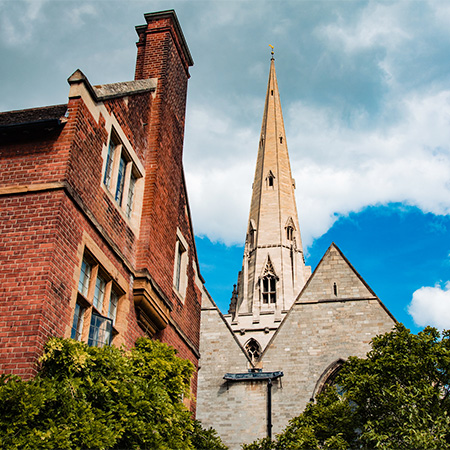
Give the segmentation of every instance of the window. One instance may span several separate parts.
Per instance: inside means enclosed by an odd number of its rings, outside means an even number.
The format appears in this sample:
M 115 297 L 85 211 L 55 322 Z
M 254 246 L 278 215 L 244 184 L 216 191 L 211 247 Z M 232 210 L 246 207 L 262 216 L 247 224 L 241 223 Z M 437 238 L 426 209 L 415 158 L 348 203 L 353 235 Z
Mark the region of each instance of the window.
M 86 297 L 87 296 L 90 279 L 91 269 L 92 268 L 91 264 L 84 259 L 83 258 L 81 269 L 80 277 L 79 281 L 78 290 L 82 295 Z
M 248 245 L 250 250 L 252 250 L 256 245 L 256 228 L 253 219 L 251 220 L 250 221 L 248 235 Z
M 91 321 L 89 331 L 88 346 L 94 346 L 101 347 L 105 345 L 109 345 L 111 343 L 112 329 L 112 320 L 108 318 L 102 316 L 95 312 L 92 312 Z
M 116 145 L 111 137 L 110 142 L 108 148 L 107 158 L 106 163 L 104 177 L 104 181 L 103 181 L 106 187 L 108 188 L 110 187 L 113 164 Z
M 103 306 L 103 302 L 105 295 L 106 281 L 99 273 L 97 276 L 95 287 L 93 303 L 96 309 L 100 311 L 102 311 Z
M 174 286 L 179 292 L 180 288 L 180 283 L 181 267 L 182 263 L 183 255 L 185 252 L 185 250 L 182 244 L 178 240 L 177 245 L 177 250 L 176 261 Z
M 134 204 L 136 196 L 136 185 L 138 181 L 143 176 L 139 170 L 137 162 L 131 157 L 129 152 L 122 143 L 114 130 L 112 130 L 106 158 L 103 179 L 103 183 L 107 191 L 110 192 L 120 209 L 122 209 L 127 217 L 131 219 L 134 208 Z
M 275 177 L 271 170 L 270 170 L 267 176 L 266 177 L 266 187 L 272 187 L 273 189 Z
M 333 286 L 333 290 L 334 296 L 336 296 L 337 298 L 338 294 L 338 287 L 336 282 L 334 282 Z
M 294 230 L 292 226 L 287 226 L 289 227 L 286 227 L 287 236 L 287 240 L 292 241 L 293 239 L 293 232 Z
M 344 361 L 343 359 L 338 359 L 329 365 L 322 374 L 319 379 L 316 383 L 313 394 L 312 398 L 314 398 L 319 394 L 323 392 L 327 386 L 334 385 L 341 396 L 342 392 L 342 387 L 336 383 L 336 378 L 342 368 Z
M 102 346 L 110 344 L 115 333 L 114 324 L 116 319 L 119 300 L 122 294 L 109 275 L 87 251 L 82 261 L 78 286 L 78 293 L 75 307 L 71 333 L 71 339 L 84 340 L 87 338 L 88 345 L 95 346 Z
M 261 355 L 261 347 L 259 343 L 253 338 L 252 338 L 245 344 L 245 349 L 253 364 L 257 362 L 259 359 Z
M 130 219 L 132 210 L 134 197 L 135 187 L 137 177 L 133 174 L 135 173 L 131 173 L 129 186 L 127 199 L 126 210 L 126 214 Z
M 276 303 L 276 278 L 272 275 L 268 275 L 262 279 L 262 300 L 264 304 L 271 304 Z
M 173 286 L 178 295 L 183 299 L 184 299 L 186 293 L 187 283 L 187 276 L 188 254 L 188 246 L 186 241 L 180 231 L 181 230 L 177 230 L 177 237 L 175 249 L 174 273 L 173 278 Z
M 296 229 L 292 217 L 289 217 L 285 225 L 286 235 L 287 240 L 289 241 L 293 241 L 294 239 L 294 232 Z
M 127 163 L 126 163 L 125 159 L 122 154 L 120 159 L 119 166 L 117 184 L 115 196 L 116 203 L 117 201 L 120 206 L 122 203 L 125 178 L 125 168 Z
M 71 333 L 71 338 L 77 340 L 81 340 L 81 333 L 83 325 L 83 321 L 85 309 L 77 302 L 75 306 L 74 316 L 72 328 Z

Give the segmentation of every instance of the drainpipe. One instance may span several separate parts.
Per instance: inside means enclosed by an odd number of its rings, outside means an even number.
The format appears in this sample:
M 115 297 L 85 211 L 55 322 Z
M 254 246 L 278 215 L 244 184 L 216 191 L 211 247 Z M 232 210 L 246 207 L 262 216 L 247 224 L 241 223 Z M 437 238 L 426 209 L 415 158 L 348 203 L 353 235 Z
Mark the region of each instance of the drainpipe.
M 281 377 L 284 375 L 282 371 L 270 372 L 264 372 L 260 369 L 255 370 L 249 369 L 248 373 L 239 373 L 235 374 L 229 373 L 225 374 L 223 378 L 228 381 L 234 382 L 243 381 L 267 381 L 267 435 L 271 440 L 272 436 L 272 390 L 273 380 Z

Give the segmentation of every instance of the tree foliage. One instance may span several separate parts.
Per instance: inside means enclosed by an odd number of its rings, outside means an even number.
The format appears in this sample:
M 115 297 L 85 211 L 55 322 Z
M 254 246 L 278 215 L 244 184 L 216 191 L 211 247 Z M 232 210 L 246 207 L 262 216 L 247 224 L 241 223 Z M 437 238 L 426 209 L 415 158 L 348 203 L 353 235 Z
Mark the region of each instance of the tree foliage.
M 315 402 L 309 403 L 301 415 L 291 420 L 286 429 L 272 441 L 267 438 L 242 447 L 246 450 L 366 449 L 396 450 L 407 449 L 441 449 L 450 447 L 450 332 L 445 332 L 441 335 L 436 329 L 429 327 L 416 335 L 412 334 L 403 325 L 398 324 L 393 331 L 373 338 L 372 349 L 365 359 L 351 357 L 344 365 L 336 380 L 336 385 L 330 387 L 317 397 Z
M 193 420 L 190 411 L 183 405 L 182 398 L 189 395 L 190 380 L 194 369 L 191 363 L 176 356 L 176 351 L 170 346 L 148 339 L 139 339 L 133 349 L 127 352 L 113 347 L 96 348 L 77 341 L 54 338 L 47 343 L 42 359 L 40 373 L 31 381 L 23 381 L 17 377 L 3 375 L 0 379 L 0 449 L 145 449 L 160 450 L 225 449 L 214 430 L 204 430 L 198 422 Z

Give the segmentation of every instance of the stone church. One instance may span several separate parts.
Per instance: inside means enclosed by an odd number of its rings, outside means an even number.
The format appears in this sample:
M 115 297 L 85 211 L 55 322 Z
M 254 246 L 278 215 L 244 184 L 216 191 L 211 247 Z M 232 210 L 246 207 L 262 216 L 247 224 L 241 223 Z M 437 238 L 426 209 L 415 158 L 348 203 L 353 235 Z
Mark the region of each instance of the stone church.
M 395 323 L 395 319 L 335 244 L 331 244 L 312 274 L 305 262 L 294 192 L 295 182 L 291 172 L 274 60 L 272 53 L 245 245 L 242 269 L 232 296 L 228 314 L 223 315 L 205 291 L 202 303 L 199 371 L 198 375 L 197 418 L 206 426 L 214 427 L 230 450 L 239 449 L 242 443 L 250 443 L 256 439 L 280 433 L 291 418 L 297 416 L 325 385 L 332 382 L 344 361 L 351 355 L 362 357 L 369 351 L 371 339 L 376 335 L 389 331 Z

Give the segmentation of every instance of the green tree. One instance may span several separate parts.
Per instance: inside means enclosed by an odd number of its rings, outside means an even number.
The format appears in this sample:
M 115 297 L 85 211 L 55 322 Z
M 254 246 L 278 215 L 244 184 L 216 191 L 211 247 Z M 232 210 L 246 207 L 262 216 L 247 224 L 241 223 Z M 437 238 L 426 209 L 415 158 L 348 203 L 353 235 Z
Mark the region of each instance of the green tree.
M 47 344 L 41 360 L 41 368 L 38 375 L 30 381 L 23 381 L 17 377 L 4 375 L 0 379 L 0 449 L 142 449 L 163 450 L 226 449 L 213 430 L 204 430 L 198 422 L 192 419 L 190 411 L 183 405 L 182 398 L 189 395 L 190 380 L 194 369 L 191 363 L 176 356 L 176 351 L 170 346 L 148 339 L 139 339 L 133 349 L 128 352 L 114 347 L 95 348 L 76 341 L 53 338 Z M 204 443 L 202 447 L 195 447 L 197 441 Z
M 315 402 L 309 404 L 301 415 L 291 420 L 286 429 L 272 441 L 267 439 L 242 447 L 246 450 L 355 449 L 436 449 L 450 448 L 450 345 L 449 332 L 439 333 L 436 329 L 429 327 L 415 335 L 399 323 L 393 331 L 373 338 L 372 349 L 365 359 L 352 357 L 346 362 L 336 380 L 339 389 L 332 385 L 316 398 Z

